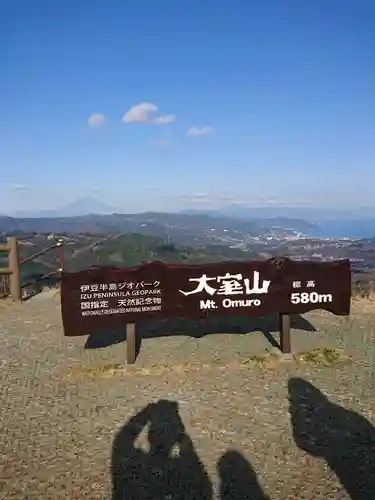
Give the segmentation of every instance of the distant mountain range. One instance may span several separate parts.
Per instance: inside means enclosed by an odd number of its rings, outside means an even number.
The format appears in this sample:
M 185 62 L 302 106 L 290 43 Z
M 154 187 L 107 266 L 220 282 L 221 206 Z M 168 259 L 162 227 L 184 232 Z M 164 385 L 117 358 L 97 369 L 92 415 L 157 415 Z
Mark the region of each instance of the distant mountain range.
M 0 233 L 7 234 L 35 232 L 40 233 L 80 233 L 103 234 L 136 233 L 146 234 L 170 238 L 181 243 L 190 244 L 195 241 L 202 243 L 215 240 L 223 242 L 240 241 L 250 236 L 258 236 L 267 234 L 284 235 L 295 231 L 302 232 L 314 229 L 314 224 L 300 219 L 274 218 L 255 218 L 247 220 L 238 218 L 222 216 L 213 216 L 202 214 L 160 213 L 147 212 L 139 214 L 119 214 L 101 215 L 95 214 L 71 217 L 17 218 L 4 216 L 0 218 Z
M 51 218 L 70 217 L 83 216 L 91 214 L 108 215 L 117 212 L 116 208 L 92 197 L 82 197 L 72 203 L 62 207 L 50 210 L 34 211 L 16 211 L 8 215 L 17 218 Z
M 205 215 L 217 217 L 232 217 L 246 219 L 278 217 L 292 219 L 300 219 L 316 222 L 320 220 L 337 219 L 346 220 L 362 218 L 375 218 L 375 207 L 361 207 L 353 209 L 341 209 L 283 206 L 254 207 L 241 204 L 232 203 L 224 206 L 219 209 L 197 209 L 193 208 L 180 211 L 179 213 L 189 215 Z M 16 211 L 5 215 L 17 218 L 54 218 L 83 216 L 92 214 L 105 215 L 109 215 L 115 213 L 124 213 L 121 209 L 101 201 L 93 197 L 82 197 L 70 204 L 56 209 L 37 211 Z
M 189 215 L 208 215 L 216 217 L 234 217 L 243 219 L 252 218 L 257 218 L 280 217 L 312 221 L 334 219 L 375 218 L 375 207 L 360 207 L 352 209 L 332 208 L 297 207 L 291 206 L 258 207 L 248 206 L 243 204 L 231 203 L 217 209 L 200 209 L 192 208 L 180 211 L 179 213 Z M 86 196 L 78 199 L 72 203 L 58 208 L 47 210 L 32 211 L 18 210 L 14 212 L 1 215 L 7 215 L 11 217 L 22 218 L 71 217 L 75 217 L 93 214 L 104 215 L 109 215 L 115 213 L 124 213 L 120 208 L 109 204 L 90 196 Z
M 158 235 L 184 234 L 187 238 L 192 236 L 196 231 L 200 233 L 210 230 L 228 231 L 250 235 L 261 235 L 273 230 L 274 232 L 297 231 L 313 237 L 328 237 L 369 238 L 375 236 L 375 209 L 371 207 L 362 207 L 350 210 L 338 209 L 291 207 L 254 207 L 237 204 L 230 204 L 216 210 L 192 209 L 184 210 L 177 213 L 161 213 L 121 214 L 118 208 L 109 205 L 92 197 L 83 197 L 70 204 L 60 208 L 35 212 L 18 211 L 8 215 L 0 216 L 0 232 L 7 233 L 16 231 L 33 232 L 64 232 L 111 233 L 135 231 Z

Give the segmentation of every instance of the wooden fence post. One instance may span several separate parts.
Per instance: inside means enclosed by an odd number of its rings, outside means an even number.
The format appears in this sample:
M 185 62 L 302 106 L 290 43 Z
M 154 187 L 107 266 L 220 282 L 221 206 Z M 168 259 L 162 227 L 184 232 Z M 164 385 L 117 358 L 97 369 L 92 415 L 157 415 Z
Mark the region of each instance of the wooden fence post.
M 20 273 L 20 266 L 19 255 L 18 242 L 15 237 L 7 237 L 7 244 L 9 248 L 9 266 L 11 273 L 9 279 L 10 294 L 13 300 L 18 302 L 22 300 L 21 280 Z
M 291 337 L 290 333 L 291 327 L 291 319 L 290 315 L 286 314 L 279 314 L 279 320 L 280 342 L 280 347 L 283 354 L 291 354 Z

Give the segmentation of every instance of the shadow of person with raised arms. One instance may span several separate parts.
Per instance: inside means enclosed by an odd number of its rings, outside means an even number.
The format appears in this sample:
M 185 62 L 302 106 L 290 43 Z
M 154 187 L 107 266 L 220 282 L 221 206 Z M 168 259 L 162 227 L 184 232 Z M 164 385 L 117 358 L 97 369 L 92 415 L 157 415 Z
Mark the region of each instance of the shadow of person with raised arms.
M 325 395 L 312 384 L 300 378 L 291 378 L 288 383 L 290 411 L 294 438 L 299 448 L 314 456 L 324 458 L 329 466 L 336 474 L 352 500 L 364 500 L 375 499 L 375 429 L 367 419 L 355 412 L 344 408 L 329 401 Z
M 220 482 L 220 500 L 243 500 L 247 499 L 256 500 L 271 500 L 264 492 L 258 481 L 256 473 L 249 462 L 238 452 L 234 450 L 228 450 L 220 459 L 217 466 Z
M 156 403 L 149 404 L 140 412 L 131 418 L 118 432 L 113 443 L 111 471 L 112 475 L 112 500 L 135 499 L 139 500 L 174 499 L 208 500 L 212 498 L 212 484 L 205 470 L 196 453 L 190 437 L 186 434 L 184 426 L 179 414 L 177 402 L 161 400 Z M 135 447 L 135 441 L 145 427 L 148 427 L 149 453 Z

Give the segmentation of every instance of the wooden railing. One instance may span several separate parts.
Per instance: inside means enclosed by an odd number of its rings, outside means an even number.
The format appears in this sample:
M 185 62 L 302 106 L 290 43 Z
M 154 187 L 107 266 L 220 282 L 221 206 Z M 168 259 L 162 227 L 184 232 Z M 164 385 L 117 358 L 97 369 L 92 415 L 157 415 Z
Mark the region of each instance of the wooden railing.
M 15 237 L 8 237 L 6 245 L 0 245 L 0 251 L 8 252 L 8 266 L 5 268 L 0 268 L 0 275 L 8 277 L 9 295 L 16 301 L 22 301 L 22 295 L 20 273 L 20 268 L 19 253 L 18 242 Z M 2 281 L 5 283 L 5 280 Z
M 22 289 L 35 283 L 47 277 L 49 277 L 62 272 L 62 267 L 63 263 L 62 256 L 62 247 L 63 243 L 61 239 L 54 245 L 25 259 L 20 262 L 19 251 L 19 244 L 17 238 L 8 236 L 6 245 L 2 244 L 0 246 L 0 252 L 8 252 L 8 266 L 4 268 L 0 268 L 0 297 L 8 295 L 15 301 L 22 301 Z M 26 283 L 21 284 L 21 265 L 30 262 L 51 250 L 56 248 L 60 248 L 60 268 L 45 274 L 33 280 Z
M 9 276 L 4 274 L 5 275 L 0 274 L 0 299 L 5 297 L 9 296 L 10 293 L 9 288 Z

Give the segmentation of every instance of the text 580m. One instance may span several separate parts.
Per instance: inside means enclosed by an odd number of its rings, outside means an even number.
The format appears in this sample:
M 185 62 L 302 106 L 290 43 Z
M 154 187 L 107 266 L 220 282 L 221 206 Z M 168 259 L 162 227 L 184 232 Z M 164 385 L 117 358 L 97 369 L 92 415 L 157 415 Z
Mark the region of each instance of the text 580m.
M 314 291 L 310 293 L 305 292 L 301 293 L 292 293 L 290 297 L 290 302 L 293 304 L 304 304 L 327 303 L 332 302 L 332 294 L 326 293 L 328 294 L 320 294 Z

